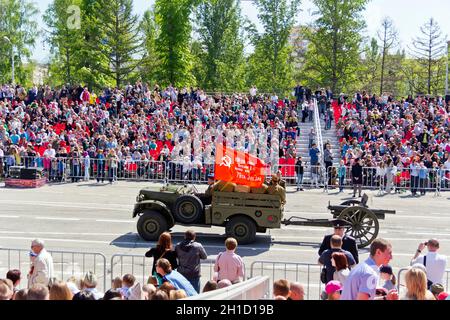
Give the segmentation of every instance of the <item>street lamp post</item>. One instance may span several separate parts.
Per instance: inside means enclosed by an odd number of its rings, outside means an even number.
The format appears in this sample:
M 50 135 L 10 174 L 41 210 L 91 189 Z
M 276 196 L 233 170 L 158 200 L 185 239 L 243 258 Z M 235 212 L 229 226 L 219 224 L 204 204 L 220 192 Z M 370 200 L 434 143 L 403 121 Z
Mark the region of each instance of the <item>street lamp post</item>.
M 14 50 L 14 46 L 11 40 L 6 36 L 4 36 L 3 39 L 10 43 L 11 47 L 11 52 L 12 70 L 12 85 L 16 84 L 15 83 L 15 67 Z

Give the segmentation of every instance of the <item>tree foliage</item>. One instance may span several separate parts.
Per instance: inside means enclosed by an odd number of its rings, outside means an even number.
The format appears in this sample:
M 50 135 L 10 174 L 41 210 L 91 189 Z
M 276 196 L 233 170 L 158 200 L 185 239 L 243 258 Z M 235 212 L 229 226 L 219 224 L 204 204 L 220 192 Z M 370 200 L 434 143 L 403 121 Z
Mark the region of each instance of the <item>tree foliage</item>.
M 248 59 L 248 63 L 247 70 L 249 83 L 255 84 L 261 91 L 275 91 L 280 93 L 284 93 L 291 89 L 294 83 L 293 76 L 293 60 L 291 54 L 292 48 L 289 43 L 289 37 L 295 22 L 295 17 L 298 12 L 300 4 L 300 0 L 254 0 L 258 10 L 258 17 L 264 29 L 263 34 L 253 33 L 253 40 L 255 51 Z
M 38 13 L 38 9 L 34 3 L 28 0 L 0 0 L 0 83 L 10 82 L 12 78 L 11 75 L 12 68 L 11 61 L 11 44 L 4 39 L 5 36 L 11 41 L 14 48 L 14 54 L 16 82 L 24 82 L 32 75 L 24 69 L 23 60 L 30 57 L 35 44 L 35 40 L 38 33 L 38 26 L 36 21 L 36 17 Z
M 442 35 L 440 28 L 436 21 L 432 17 L 431 19 L 420 28 L 422 35 L 415 38 L 410 49 L 412 56 L 418 60 L 423 69 L 423 75 L 425 75 L 427 80 L 427 93 L 429 94 L 438 92 L 442 87 L 443 80 L 442 77 L 442 58 L 445 52 L 446 47 L 445 43 L 445 39 Z
M 326 86 L 330 86 L 333 92 L 345 90 L 357 81 L 356 76 L 360 64 L 361 44 L 363 39 L 361 34 L 365 26 L 365 23 L 361 16 L 368 0 L 312 0 L 318 10 L 314 14 L 319 17 L 312 23 L 306 36 L 310 43 L 307 54 L 305 70 L 305 76 L 311 85 Z
M 380 87 L 380 95 L 383 94 L 385 75 L 387 60 L 389 56 L 389 51 L 397 45 L 398 39 L 398 34 L 395 28 L 394 23 L 392 19 L 387 17 L 382 20 L 381 26 L 381 30 L 378 31 L 378 37 L 381 42 L 381 64 Z
M 141 62 L 139 66 L 139 74 L 141 79 L 145 82 L 152 83 L 156 82 L 157 78 L 157 69 L 159 64 L 159 60 L 158 55 L 156 49 L 156 40 L 158 37 L 159 31 L 158 27 L 155 22 L 154 18 L 154 14 L 152 10 L 148 10 L 144 12 L 142 20 L 140 24 L 140 30 L 142 34 L 143 38 L 144 50 L 144 54 Z
M 199 6 L 196 13 L 197 31 L 202 47 L 200 53 L 203 59 L 200 62 L 204 68 L 203 77 L 197 78 L 198 84 L 208 91 L 222 90 L 226 91 L 243 90 L 244 86 L 244 47 L 243 34 L 241 28 L 242 18 L 238 0 L 205 0 Z
M 70 21 L 73 15 L 69 9 L 72 5 L 80 7 L 82 0 L 54 0 L 49 6 L 46 11 L 43 18 L 47 26 L 48 30 L 46 34 L 46 40 L 50 45 L 52 57 L 52 64 L 56 64 L 56 68 L 52 68 L 52 78 L 55 83 L 71 83 L 81 80 L 78 72 L 80 63 L 80 53 L 79 48 L 83 46 L 83 39 L 82 35 L 74 24 Z
M 192 76 L 192 56 L 190 50 L 190 44 L 192 28 L 190 16 L 195 8 L 196 0 L 156 0 L 155 5 L 155 19 L 160 31 L 156 42 L 156 46 L 160 62 L 158 70 L 158 78 L 162 84 L 166 84 L 171 83 L 177 86 L 182 86 L 190 84 L 195 81 Z

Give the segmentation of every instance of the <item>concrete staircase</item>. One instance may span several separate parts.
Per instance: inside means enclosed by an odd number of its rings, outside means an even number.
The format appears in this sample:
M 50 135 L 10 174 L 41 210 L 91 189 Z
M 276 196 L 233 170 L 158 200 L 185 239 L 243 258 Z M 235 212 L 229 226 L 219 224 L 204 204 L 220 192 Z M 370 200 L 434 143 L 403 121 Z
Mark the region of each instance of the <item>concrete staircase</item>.
M 296 148 L 297 152 L 297 156 L 301 156 L 303 161 L 304 165 L 306 165 L 304 175 L 304 182 L 308 182 L 311 178 L 311 174 L 309 166 L 310 166 L 309 145 L 309 134 L 312 128 L 314 128 L 314 122 L 307 122 L 303 123 L 299 122 L 300 131 L 300 135 L 297 139 L 297 143 Z
M 336 127 L 334 121 L 332 121 L 331 129 L 329 130 L 325 130 L 325 125 L 323 119 L 321 123 L 322 127 L 322 133 L 323 141 L 324 145 L 328 141 L 329 141 L 331 145 L 331 149 L 333 157 L 333 165 L 338 167 L 341 159 L 341 157 L 339 145 L 339 141 L 337 135 Z
M 312 128 L 314 128 L 314 122 L 306 122 L 304 123 L 299 123 L 300 129 L 300 135 L 297 139 L 297 156 L 301 156 L 304 164 L 306 165 L 304 176 L 304 182 L 309 182 L 311 178 L 310 160 L 309 151 L 309 134 Z M 329 141 L 332 147 L 333 161 L 333 166 L 338 166 L 341 159 L 340 154 L 339 146 L 339 142 L 336 133 L 336 129 L 334 121 L 330 130 L 324 130 L 325 126 L 324 121 L 321 119 L 323 143 Z M 314 141 L 317 139 L 315 137 Z

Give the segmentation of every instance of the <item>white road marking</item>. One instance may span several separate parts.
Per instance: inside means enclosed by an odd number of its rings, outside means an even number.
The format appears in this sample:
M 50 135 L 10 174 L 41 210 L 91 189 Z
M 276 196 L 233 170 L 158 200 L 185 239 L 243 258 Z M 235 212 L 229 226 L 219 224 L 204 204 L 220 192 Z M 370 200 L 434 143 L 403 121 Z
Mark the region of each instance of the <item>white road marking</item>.
M 102 222 L 119 223 L 136 223 L 136 221 L 132 220 L 106 220 L 100 219 L 98 220 L 94 220 L 97 222 Z
M 64 221 L 79 221 L 82 219 L 76 218 L 65 218 L 49 217 L 35 217 L 36 220 L 47 220 Z
M 29 232 L 21 231 L 0 231 L 0 234 L 32 234 L 53 235 L 71 235 L 92 236 L 123 236 L 123 234 L 117 233 L 118 234 L 110 233 L 81 233 L 75 232 L 71 233 L 67 232 L 43 232 L 27 231 Z
M 77 203 L 63 202 L 50 202 L 34 201 L 4 200 L 0 200 L 0 203 L 18 205 L 38 206 L 51 207 L 69 208 L 86 209 L 93 209 L 97 210 L 99 209 L 103 211 L 124 211 L 129 212 L 133 210 L 132 205 L 114 204 L 93 204 L 85 203 L 81 205 Z
M 18 216 L 14 216 L 4 215 L 0 215 L 0 218 L 3 218 L 7 219 L 11 218 L 12 219 L 16 219 L 20 217 Z

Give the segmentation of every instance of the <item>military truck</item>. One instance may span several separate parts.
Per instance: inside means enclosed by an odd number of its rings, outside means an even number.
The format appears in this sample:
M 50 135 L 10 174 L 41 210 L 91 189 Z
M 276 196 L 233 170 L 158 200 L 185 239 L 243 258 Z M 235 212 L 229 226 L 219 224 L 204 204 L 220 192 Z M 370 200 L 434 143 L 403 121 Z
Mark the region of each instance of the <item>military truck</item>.
M 142 189 L 137 197 L 133 213 L 133 218 L 139 216 L 137 227 L 138 233 L 146 241 L 156 241 L 162 233 L 169 230 L 176 224 L 190 226 L 220 226 L 225 227 L 226 236 L 233 237 L 241 244 L 246 244 L 254 242 L 257 232 L 265 233 L 267 229 L 280 228 L 283 215 L 283 207 L 279 196 L 277 195 L 231 192 L 213 192 L 212 200 L 210 205 L 201 200 L 201 195 L 194 186 L 166 186 L 162 188 L 150 188 Z

